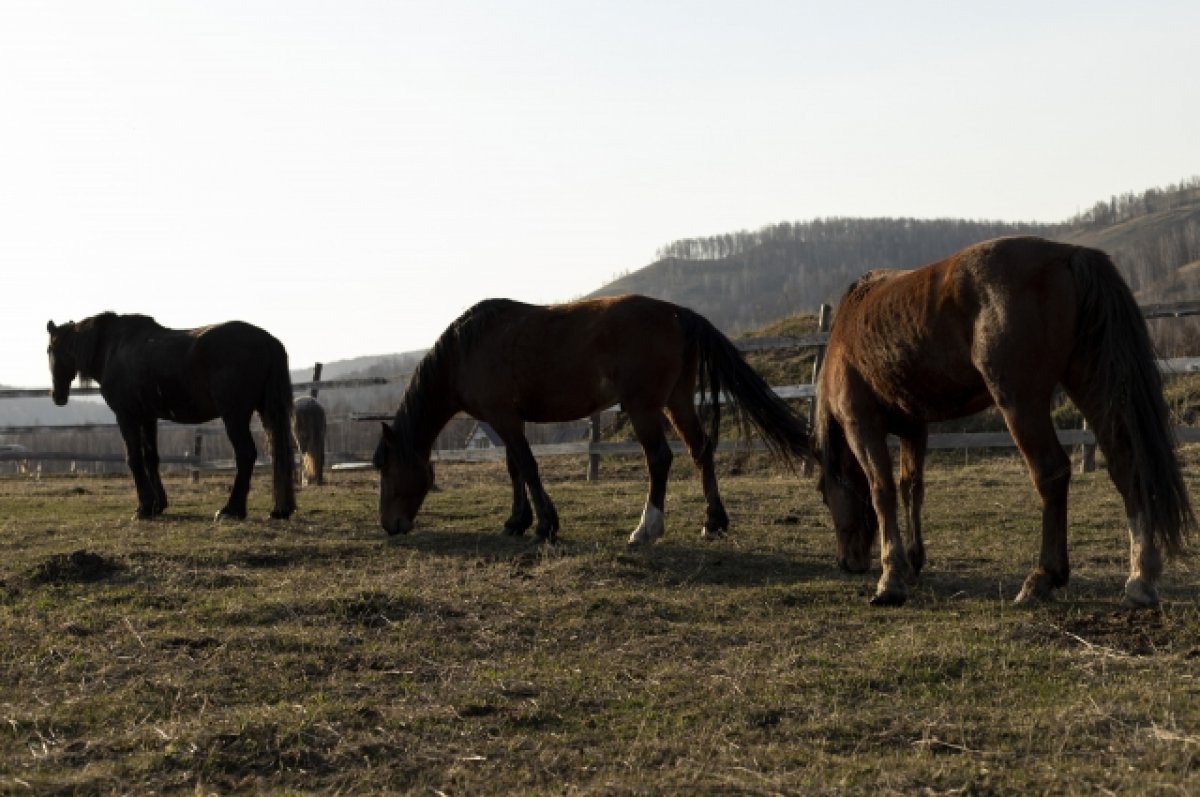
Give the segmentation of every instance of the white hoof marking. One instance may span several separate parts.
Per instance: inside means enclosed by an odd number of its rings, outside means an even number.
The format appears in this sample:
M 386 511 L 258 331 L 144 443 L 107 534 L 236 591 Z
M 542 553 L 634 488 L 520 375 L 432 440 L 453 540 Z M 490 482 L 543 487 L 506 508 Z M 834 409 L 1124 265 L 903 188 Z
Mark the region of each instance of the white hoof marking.
M 664 515 L 662 511 L 647 502 L 644 509 L 640 524 L 629 537 L 628 544 L 632 546 L 636 545 L 651 544 L 663 535 L 665 528 Z

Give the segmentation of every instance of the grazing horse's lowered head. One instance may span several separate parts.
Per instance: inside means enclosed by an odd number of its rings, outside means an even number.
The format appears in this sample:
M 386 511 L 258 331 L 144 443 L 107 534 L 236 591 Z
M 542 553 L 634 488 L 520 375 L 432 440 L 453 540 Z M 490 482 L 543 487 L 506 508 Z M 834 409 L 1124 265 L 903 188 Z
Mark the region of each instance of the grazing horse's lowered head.
M 415 518 L 425 498 L 434 484 L 433 465 L 415 458 L 411 443 L 405 445 L 401 438 L 402 432 L 383 422 L 381 438 L 373 458 L 373 464 L 380 472 L 380 523 L 389 535 L 406 534 L 413 528 Z
M 835 532 L 837 565 L 844 571 L 851 573 L 863 573 L 869 570 L 878 521 L 871 499 L 870 487 L 865 474 L 848 448 L 840 427 L 829 415 L 818 410 L 817 427 L 813 436 L 813 448 L 821 467 L 817 489 L 832 518 Z

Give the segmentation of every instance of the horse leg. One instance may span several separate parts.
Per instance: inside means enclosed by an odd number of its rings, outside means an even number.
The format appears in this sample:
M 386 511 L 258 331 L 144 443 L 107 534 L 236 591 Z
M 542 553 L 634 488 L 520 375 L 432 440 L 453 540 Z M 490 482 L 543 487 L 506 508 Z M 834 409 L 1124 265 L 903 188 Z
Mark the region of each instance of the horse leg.
M 506 447 L 506 466 L 511 480 L 513 492 L 512 507 L 509 518 L 504 522 L 503 534 L 513 536 L 521 536 L 533 523 L 533 513 L 512 447 Z
M 887 446 L 886 434 L 882 428 L 864 428 L 859 422 L 845 425 L 847 440 L 866 475 L 869 483 L 872 503 L 878 520 L 881 543 L 882 574 L 878 583 L 876 593 L 871 600 L 871 605 L 900 606 L 907 600 L 906 581 L 911 579 L 911 567 L 897 519 L 897 490 L 892 470 L 891 456 Z
M 925 563 L 925 551 L 921 527 L 921 514 L 924 497 L 923 471 L 927 445 L 927 430 L 922 430 L 919 435 L 901 440 L 899 466 L 899 485 L 901 497 L 906 513 L 907 554 L 914 580 L 919 575 Z
M 685 390 L 675 390 L 669 400 L 667 413 L 676 430 L 684 441 L 701 476 L 703 490 L 707 506 L 705 522 L 700 532 L 703 539 L 714 539 L 723 537 L 728 530 L 729 520 L 719 492 L 714 463 L 714 447 L 711 439 L 705 434 L 693 403 L 692 388 Z
M 520 480 L 527 486 L 537 520 L 536 533 L 539 538 L 551 543 L 556 541 L 559 524 L 558 515 L 553 503 L 545 491 L 541 482 L 537 464 L 523 430 L 523 425 L 517 418 L 508 424 L 499 424 L 493 420 L 492 425 L 506 444 L 506 458 L 511 457 Z
M 152 512 L 154 516 L 161 515 L 165 510 L 168 504 L 165 491 L 159 470 L 160 463 L 157 442 L 157 419 L 152 417 L 143 421 L 142 428 L 142 436 L 144 455 L 144 468 L 149 484 L 150 490 L 153 495 Z
M 145 424 L 141 421 L 123 414 L 117 417 L 119 427 L 126 449 L 126 460 L 135 484 L 138 501 L 138 505 L 135 514 L 135 519 L 149 519 L 155 516 L 156 493 L 146 468 L 146 448 L 144 440 Z
M 665 532 L 664 507 L 666 484 L 674 455 L 664 433 L 664 418 L 661 411 L 647 412 L 630 412 L 630 419 L 644 452 L 650 479 L 650 489 L 639 525 L 630 535 L 627 543 L 631 546 L 654 543 Z
M 1098 440 L 1104 453 L 1110 478 L 1122 496 L 1127 519 L 1130 542 L 1130 573 L 1126 581 L 1122 605 L 1127 608 L 1145 608 L 1157 606 L 1159 602 L 1157 584 L 1163 572 L 1163 559 L 1154 538 L 1147 526 L 1146 517 L 1141 507 L 1134 481 L 1133 457 L 1126 439 L 1114 435 L 1108 440 Z
M 1122 605 L 1127 608 L 1150 608 L 1159 605 L 1157 585 L 1163 571 L 1163 560 L 1140 504 L 1134 484 L 1132 456 L 1121 452 L 1105 450 L 1105 459 L 1112 480 L 1122 495 L 1126 512 L 1130 541 L 1130 573 L 1125 584 Z
M 1035 487 L 1042 501 L 1042 537 L 1038 565 L 1027 577 L 1015 601 L 1020 604 L 1053 598 L 1053 589 L 1065 586 L 1069 579 L 1069 560 L 1067 546 L 1067 514 L 1070 477 L 1070 460 L 1058 441 L 1047 403 L 1038 403 L 1018 408 L 1019 404 L 1001 405 L 1000 409 L 1005 421 L 1025 460 Z
M 1140 496 L 1135 484 L 1134 456 L 1128 434 L 1117 425 L 1098 422 L 1110 414 L 1102 404 L 1109 398 L 1103 395 L 1096 396 L 1081 376 L 1071 373 L 1063 381 L 1071 399 L 1089 421 L 1097 436 L 1097 442 L 1103 453 L 1109 476 L 1123 499 L 1130 540 L 1130 572 L 1125 585 L 1122 605 L 1127 608 L 1142 608 L 1158 606 L 1159 601 L 1157 585 L 1163 570 L 1163 559 L 1153 536 L 1148 528 Z
M 226 432 L 235 452 L 236 474 L 227 504 L 216 515 L 216 520 L 233 519 L 241 520 L 247 517 L 247 498 L 252 474 L 257 458 L 257 451 L 249 426 L 249 415 L 236 417 L 224 415 L 223 420 Z
M 1153 536 L 1147 527 L 1144 515 L 1139 512 L 1127 515 L 1130 539 L 1130 574 L 1126 581 L 1122 603 L 1125 608 L 1152 608 L 1159 604 L 1157 585 L 1163 570 L 1163 561 Z

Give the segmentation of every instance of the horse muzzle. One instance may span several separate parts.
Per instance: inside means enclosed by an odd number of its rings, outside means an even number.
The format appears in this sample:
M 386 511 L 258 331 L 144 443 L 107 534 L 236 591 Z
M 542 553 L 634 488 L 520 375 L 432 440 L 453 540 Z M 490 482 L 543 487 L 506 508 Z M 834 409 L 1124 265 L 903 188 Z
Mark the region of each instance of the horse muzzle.
M 64 406 L 68 403 L 69 393 L 68 391 L 63 391 L 51 390 L 51 396 L 54 404 L 58 406 Z
M 412 529 L 414 524 L 411 519 L 402 516 L 398 516 L 390 519 L 384 519 L 380 522 L 383 528 L 389 536 L 409 533 Z

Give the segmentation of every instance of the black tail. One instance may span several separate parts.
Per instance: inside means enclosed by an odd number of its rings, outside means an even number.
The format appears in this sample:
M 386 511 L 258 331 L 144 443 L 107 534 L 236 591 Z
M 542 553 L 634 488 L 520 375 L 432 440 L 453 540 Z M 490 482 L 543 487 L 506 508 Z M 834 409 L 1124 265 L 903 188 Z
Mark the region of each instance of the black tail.
M 732 342 L 706 319 L 693 311 L 681 308 L 678 314 L 688 342 L 696 347 L 698 363 L 699 404 L 702 418 L 707 414 L 710 424 L 709 436 L 714 447 L 718 443 L 722 392 L 736 414 L 738 425 L 744 437 L 751 425 L 758 429 L 769 449 L 790 467 L 794 467 L 797 461 L 814 461 L 806 422 L 783 400 L 776 395 L 757 372 L 748 365 Z
M 1106 254 L 1097 250 L 1080 249 L 1071 262 L 1078 300 L 1077 353 L 1084 367 L 1083 390 L 1094 399 L 1088 403 L 1098 409 L 1089 420 L 1107 457 L 1128 456 L 1132 473 L 1131 494 L 1143 512 L 1151 537 L 1171 555 L 1181 551 L 1186 532 L 1194 526 L 1195 520 L 1176 455 L 1169 414 L 1163 397 L 1162 382 L 1145 320 L 1132 293 Z
M 286 350 L 278 340 L 271 338 L 271 348 L 265 390 L 258 409 L 269 448 L 273 471 L 273 495 L 274 507 L 271 513 L 272 517 L 287 518 L 295 511 L 294 458 L 291 427 L 293 408 L 293 397 Z

